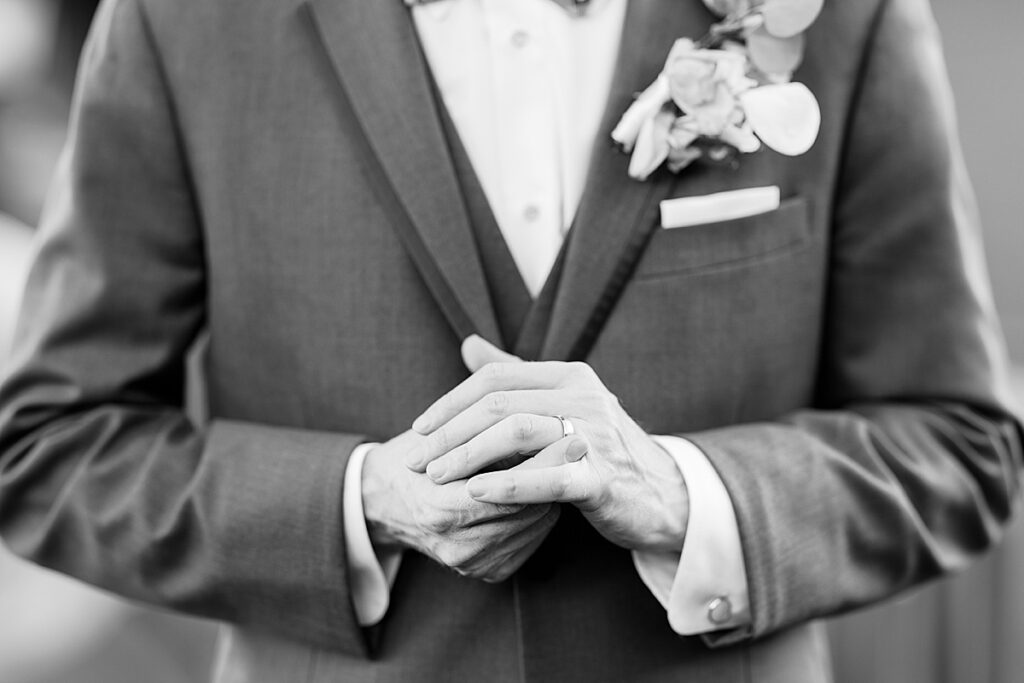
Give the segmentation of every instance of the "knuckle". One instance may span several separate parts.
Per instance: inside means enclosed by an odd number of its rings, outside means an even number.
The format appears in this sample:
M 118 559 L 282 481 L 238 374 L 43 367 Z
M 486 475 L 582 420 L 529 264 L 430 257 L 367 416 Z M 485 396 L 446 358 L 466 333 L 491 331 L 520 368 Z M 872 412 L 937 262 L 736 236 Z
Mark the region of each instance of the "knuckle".
M 604 391 L 591 391 L 586 393 L 581 402 L 601 420 L 606 420 L 615 414 L 618 404 L 617 399 L 610 392 Z
M 604 414 L 611 414 L 618 406 L 618 400 L 613 394 L 606 392 L 601 392 L 599 395 L 598 402 L 600 411 Z
M 598 477 L 582 477 L 579 486 L 579 490 L 580 498 L 593 504 L 600 507 L 608 503 L 612 496 L 611 488 L 614 486 L 614 482 L 601 481 Z
M 570 373 L 574 377 L 580 380 L 588 381 L 596 379 L 596 374 L 590 365 L 581 361 L 574 361 L 569 364 Z
M 512 425 L 513 437 L 517 442 L 526 442 L 531 439 L 535 432 L 535 425 L 532 416 L 524 414 L 517 415 Z
M 436 534 L 441 534 L 446 532 L 452 527 L 452 519 L 447 515 L 435 510 L 426 512 L 422 513 L 419 520 L 419 526 L 429 533 Z
M 463 472 L 468 472 L 472 471 L 474 460 L 473 453 L 468 443 L 462 447 L 460 447 L 457 459 L 461 466 Z
M 438 409 L 435 414 L 443 414 L 450 415 L 457 411 L 456 410 L 458 405 L 456 398 L 451 392 L 441 397 L 441 399 L 437 402 L 436 407 Z
M 428 532 L 437 535 L 445 533 L 448 527 L 442 520 L 435 518 L 428 518 L 421 523 L 421 526 Z
M 435 431 L 429 438 L 431 442 L 431 446 L 436 450 L 443 452 L 447 452 L 449 449 L 451 437 L 447 426 L 442 426 Z
M 476 556 L 476 552 L 471 548 L 465 545 L 459 544 L 454 544 L 448 548 L 448 564 L 452 567 L 461 569 L 467 572 L 471 571 L 471 564 Z
M 435 550 L 435 556 L 442 564 L 453 569 L 459 570 L 459 563 L 454 549 L 450 544 L 446 544 L 439 547 Z
M 562 476 L 552 479 L 549 483 L 549 492 L 553 498 L 560 498 L 567 494 L 569 487 L 569 483 L 568 478 L 564 476 Z
M 489 386 L 499 386 L 506 375 L 507 371 L 505 364 L 497 362 L 493 362 L 485 365 L 481 372 L 485 383 Z
M 486 409 L 492 415 L 500 417 L 505 417 L 508 413 L 511 400 L 507 392 L 499 391 L 489 394 L 486 400 Z
M 449 530 L 454 529 L 463 529 L 467 526 L 472 523 L 473 519 L 472 505 L 469 501 L 464 501 L 457 506 L 453 513 Z

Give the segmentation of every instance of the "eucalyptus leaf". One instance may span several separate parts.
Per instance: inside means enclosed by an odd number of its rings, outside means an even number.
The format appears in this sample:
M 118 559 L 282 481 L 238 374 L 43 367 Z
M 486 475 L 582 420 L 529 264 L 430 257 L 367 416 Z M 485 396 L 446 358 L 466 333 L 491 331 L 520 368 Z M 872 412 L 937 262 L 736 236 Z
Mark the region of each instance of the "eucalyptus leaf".
M 750 59 L 756 68 L 766 74 L 778 75 L 789 74 L 796 70 L 803 58 L 805 43 L 804 35 L 800 34 L 787 38 L 780 38 L 772 35 L 762 26 L 748 35 L 747 44 Z
M 772 35 L 782 39 L 794 36 L 807 30 L 817 18 L 823 8 L 824 0 L 765 0 L 759 10 L 764 17 L 766 30 Z
M 739 97 L 749 124 L 765 145 L 783 155 L 796 156 L 803 154 L 812 147 L 820 130 L 821 116 L 819 105 L 813 93 L 802 83 L 786 83 L 775 85 L 766 85 L 742 93 Z

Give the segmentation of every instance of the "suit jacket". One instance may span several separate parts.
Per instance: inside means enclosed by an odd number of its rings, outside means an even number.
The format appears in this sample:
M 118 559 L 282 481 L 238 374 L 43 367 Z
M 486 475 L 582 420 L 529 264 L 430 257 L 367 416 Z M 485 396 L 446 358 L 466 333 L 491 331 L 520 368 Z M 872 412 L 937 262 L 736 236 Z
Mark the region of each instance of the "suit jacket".
M 734 500 L 749 580 L 752 627 L 707 639 L 678 637 L 635 573 L 627 551 L 607 543 L 570 513 L 514 580 L 496 586 L 461 578 L 415 554 L 406 554 L 386 620 L 369 635 L 357 626 L 350 603 L 342 531 L 341 481 L 353 446 L 404 431 L 421 409 L 464 377 L 457 344 L 469 329 L 496 340 L 498 328 L 428 76 L 407 11 L 398 0 L 111 0 L 103 6 L 85 54 L 69 146 L 45 220 L 10 373 L 0 392 L 0 528 L 11 547 L 26 557 L 127 597 L 230 623 L 218 676 L 225 681 L 580 680 L 809 681 L 827 678 L 827 655 L 810 620 L 876 601 L 961 565 L 994 542 L 1019 490 L 1020 432 L 999 379 L 1000 341 L 978 252 L 975 214 L 963 172 L 935 30 L 925 0 L 830 1 L 810 33 L 800 78 L 818 95 L 824 117 L 815 149 L 797 160 L 767 152 L 743 158 L 738 168 L 701 166 L 638 183 L 626 178 L 627 159 L 604 141 L 632 94 L 654 78 L 674 37 L 701 35 L 713 19 L 697 0 L 632 0 L 612 94 L 538 357 L 586 360 L 649 432 L 685 434 L 707 453 Z M 761 216 L 666 232 L 657 228 L 659 199 L 770 184 L 783 188 L 781 209 Z M 204 329 L 210 333 L 205 365 L 211 420 L 197 427 L 182 411 L 185 353 Z

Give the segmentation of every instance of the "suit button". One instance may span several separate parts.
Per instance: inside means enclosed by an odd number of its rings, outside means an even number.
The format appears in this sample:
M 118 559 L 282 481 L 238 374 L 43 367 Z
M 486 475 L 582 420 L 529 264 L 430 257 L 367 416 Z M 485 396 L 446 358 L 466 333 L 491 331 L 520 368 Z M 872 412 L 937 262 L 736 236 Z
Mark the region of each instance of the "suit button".
M 708 618 L 710 622 L 716 625 L 722 625 L 728 622 L 732 616 L 732 608 L 731 603 L 727 597 L 722 596 L 714 599 L 708 604 Z

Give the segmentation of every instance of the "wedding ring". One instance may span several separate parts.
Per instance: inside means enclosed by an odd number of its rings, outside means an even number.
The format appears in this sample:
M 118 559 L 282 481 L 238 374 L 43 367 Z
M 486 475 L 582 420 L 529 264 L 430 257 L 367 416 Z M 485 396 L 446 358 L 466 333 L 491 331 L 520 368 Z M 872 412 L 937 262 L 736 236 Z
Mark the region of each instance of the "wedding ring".
M 562 429 L 562 439 L 575 434 L 575 429 L 571 421 L 564 417 L 560 415 L 553 416 L 560 421 Z

